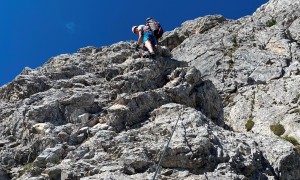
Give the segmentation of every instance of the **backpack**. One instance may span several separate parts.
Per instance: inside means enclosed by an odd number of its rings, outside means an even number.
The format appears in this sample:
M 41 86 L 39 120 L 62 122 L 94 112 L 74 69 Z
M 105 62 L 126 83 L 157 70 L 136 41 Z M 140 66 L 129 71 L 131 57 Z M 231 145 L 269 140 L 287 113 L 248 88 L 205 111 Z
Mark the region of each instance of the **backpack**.
M 146 19 L 146 25 L 150 27 L 150 28 L 157 40 L 161 37 L 162 37 L 163 33 L 163 29 L 159 22 L 154 19 L 150 17 Z

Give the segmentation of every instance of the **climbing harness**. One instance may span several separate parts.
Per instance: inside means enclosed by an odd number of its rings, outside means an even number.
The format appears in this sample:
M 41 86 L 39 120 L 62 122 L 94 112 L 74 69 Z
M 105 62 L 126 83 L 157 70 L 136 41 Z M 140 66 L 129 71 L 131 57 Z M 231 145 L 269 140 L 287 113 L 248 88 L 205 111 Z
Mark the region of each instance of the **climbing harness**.
M 156 180 L 156 177 L 160 168 L 161 164 L 166 152 L 170 142 L 175 131 L 179 120 L 181 119 L 181 112 L 180 110 L 178 117 L 178 118 L 175 125 L 173 129 L 170 137 L 167 143 L 167 144 L 164 149 L 160 156 L 159 162 L 158 162 L 155 173 L 152 180 Z

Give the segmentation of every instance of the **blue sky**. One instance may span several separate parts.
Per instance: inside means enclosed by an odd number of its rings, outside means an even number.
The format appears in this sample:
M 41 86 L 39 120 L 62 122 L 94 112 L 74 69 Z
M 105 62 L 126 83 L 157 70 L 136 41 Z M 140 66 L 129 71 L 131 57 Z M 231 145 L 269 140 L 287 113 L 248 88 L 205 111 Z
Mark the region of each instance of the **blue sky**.
M 131 33 L 131 29 L 132 25 L 144 24 L 146 18 L 150 16 L 160 21 L 166 32 L 180 26 L 182 22 L 206 15 L 221 14 L 226 18 L 231 19 L 237 19 L 243 16 L 252 14 L 259 7 L 268 1 L 266 0 L 177 0 L 154 0 L 148 1 L 142 0 L 22 0 L 1 0 L 0 7 L 0 86 L 12 81 L 25 67 L 35 68 L 43 65 L 51 57 L 66 53 L 75 53 L 80 47 L 91 46 L 99 47 L 113 44 L 120 41 L 136 40 L 136 36 Z

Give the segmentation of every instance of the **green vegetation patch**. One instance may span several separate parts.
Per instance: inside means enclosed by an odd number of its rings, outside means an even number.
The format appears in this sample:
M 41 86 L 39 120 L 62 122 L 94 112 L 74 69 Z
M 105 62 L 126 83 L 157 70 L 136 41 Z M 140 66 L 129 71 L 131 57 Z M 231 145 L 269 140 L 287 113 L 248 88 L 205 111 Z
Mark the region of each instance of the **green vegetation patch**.
M 249 131 L 253 128 L 254 124 L 253 118 L 251 118 L 246 122 L 245 127 L 247 131 Z
M 294 137 L 290 136 L 285 136 L 281 138 L 283 139 L 290 142 L 291 143 L 295 146 L 296 146 L 300 145 L 299 143 Z
M 282 136 L 280 135 L 284 134 L 285 130 L 284 126 L 279 123 L 278 124 L 272 125 L 270 125 L 270 128 L 273 133 L 278 136 Z
M 295 146 L 294 149 L 300 157 L 300 145 L 298 141 L 296 140 L 297 139 L 291 136 L 283 136 L 285 137 L 280 137 L 283 139 L 290 142 L 291 143 Z
M 233 58 L 233 55 L 235 52 L 239 47 L 238 41 L 237 38 L 238 34 L 236 33 L 233 38 L 234 38 L 233 41 L 233 47 L 229 50 L 224 52 L 225 57 L 226 56 L 230 56 L 228 57 Z
M 266 22 L 267 27 L 271 27 L 275 25 L 276 24 L 276 20 L 273 18 L 269 20 Z

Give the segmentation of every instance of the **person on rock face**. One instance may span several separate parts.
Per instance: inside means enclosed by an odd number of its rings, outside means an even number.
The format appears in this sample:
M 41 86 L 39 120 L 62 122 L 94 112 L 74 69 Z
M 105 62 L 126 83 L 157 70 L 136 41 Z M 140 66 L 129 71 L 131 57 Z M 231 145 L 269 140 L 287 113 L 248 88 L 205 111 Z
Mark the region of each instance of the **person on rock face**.
M 144 25 L 140 25 L 138 26 L 134 26 L 132 27 L 132 31 L 133 33 L 138 35 L 139 37 L 138 36 L 137 49 L 143 42 L 144 46 L 148 49 L 151 58 L 155 58 L 156 56 L 155 51 L 154 53 L 154 48 L 157 42 L 156 43 L 156 38 L 154 36 L 152 31 L 151 31 L 149 26 Z

